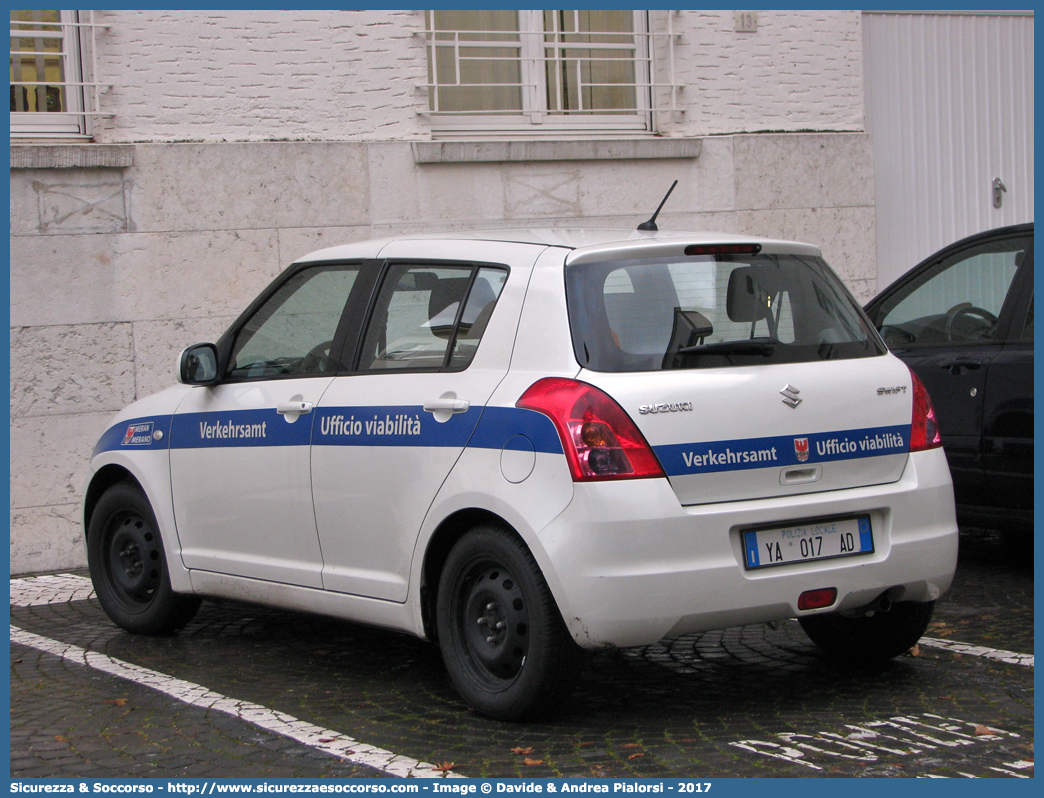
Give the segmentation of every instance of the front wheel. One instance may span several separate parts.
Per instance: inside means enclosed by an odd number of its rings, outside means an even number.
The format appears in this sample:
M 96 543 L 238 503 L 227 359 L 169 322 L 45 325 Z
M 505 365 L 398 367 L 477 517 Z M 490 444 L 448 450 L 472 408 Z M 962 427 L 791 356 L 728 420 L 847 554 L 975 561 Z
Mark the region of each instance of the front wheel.
M 125 630 L 136 634 L 157 635 L 173 633 L 192 620 L 202 602 L 199 597 L 174 593 L 171 588 L 159 530 L 149 501 L 136 484 L 121 482 L 109 488 L 98 501 L 89 523 L 87 543 L 88 563 L 96 594 L 103 608 L 112 621 Z
M 893 658 L 911 649 L 925 632 L 932 617 L 935 602 L 901 602 L 894 604 L 888 612 L 878 611 L 858 617 L 848 617 L 835 613 L 816 615 L 798 618 L 803 630 L 813 642 L 831 656 L 855 663 L 866 662 L 878 662 Z
M 506 529 L 491 526 L 477 528 L 464 535 L 451 551 L 440 578 L 436 611 L 439 645 L 452 683 L 468 704 L 481 713 L 498 720 L 520 720 L 544 715 L 560 707 L 570 692 L 582 665 L 582 654 L 566 630 L 556 604 L 533 557 L 522 541 Z

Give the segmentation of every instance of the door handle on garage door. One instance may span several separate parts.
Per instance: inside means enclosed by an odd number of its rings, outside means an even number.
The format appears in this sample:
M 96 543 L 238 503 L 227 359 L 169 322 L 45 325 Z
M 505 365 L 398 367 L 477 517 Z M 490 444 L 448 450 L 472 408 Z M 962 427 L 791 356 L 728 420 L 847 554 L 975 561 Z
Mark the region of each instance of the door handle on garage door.
M 453 414 L 466 412 L 470 408 L 470 403 L 468 400 L 441 398 L 440 399 L 428 401 L 423 404 L 424 411 L 435 413 L 440 412 L 444 413 L 448 412 Z
M 309 414 L 313 410 L 313 403 L 302 401 L 290 401 L 288 402 L 280 403 L 276 408 L 277 413 L 284 415 L 292 414 L 297 415 Z

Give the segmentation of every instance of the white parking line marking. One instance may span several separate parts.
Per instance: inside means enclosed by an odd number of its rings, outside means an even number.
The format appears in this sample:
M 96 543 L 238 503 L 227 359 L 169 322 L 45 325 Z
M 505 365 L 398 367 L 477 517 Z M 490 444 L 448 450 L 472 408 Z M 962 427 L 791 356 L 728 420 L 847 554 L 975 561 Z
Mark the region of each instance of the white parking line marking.
M 394 776 L 421 778 L 463 777 L 452 772 L 437 770 L 435 766 L 362 743 L 340 732 L 319 727 L 286 714 L 255 704 L 226 697 L 202 686 L 71 645 L 34 634 L 11 625 L 11 641 L 112 675 L 158 691 L 186 704 L 225 713 L 252 725 L 357 764 L 377 769 Z
M 919 645 L 947 650 L 956 653 L 982 657 L 1012 664 L 1034 667 L 1034 654 L 1025 654 L 973 645 L 942 639 L 924 637 L 919 640 Z

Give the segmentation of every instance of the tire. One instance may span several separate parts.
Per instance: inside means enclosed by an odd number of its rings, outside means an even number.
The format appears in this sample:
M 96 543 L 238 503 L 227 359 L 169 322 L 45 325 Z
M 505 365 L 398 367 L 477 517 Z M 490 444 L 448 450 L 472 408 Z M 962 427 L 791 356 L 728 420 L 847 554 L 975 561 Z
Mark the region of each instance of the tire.
M 583 655 L 566 630 L 556 604 L 533 557 L 523 542 L 507 529 L 489 526 L 475 528 L 464 535 L 451 550 L 440 577 L 436 609 L 436 619 L 439 645 L 452 684 L 468 704 L 483 715 L 500 720 L 515 721 L 545 716 L 562 707 L 582 667 Z
M 798 618 L 803 630 L 814 643 L 830 656 L 857 664 L 869 662 L 881 662 L 895 657 L 911 649 L 925 633 L 932 616 L 935 602 L 901 602 L 894 604 L 888 612 L 879 611 L 859 617 L 846 617 L 836 613 L 810 616 Z
M 108 489 L 100 498 L 90 519 L 87 542 L 88 564 L 95 591 L 104 610 L 114 623 L 129 632 L 145 635 L 162 635 L 174 633 L 193 619 L 201 603 L 200 597 L 174 593 L 171 588 L 161 537 L 150 503 L 137 485 L 122 481 Z

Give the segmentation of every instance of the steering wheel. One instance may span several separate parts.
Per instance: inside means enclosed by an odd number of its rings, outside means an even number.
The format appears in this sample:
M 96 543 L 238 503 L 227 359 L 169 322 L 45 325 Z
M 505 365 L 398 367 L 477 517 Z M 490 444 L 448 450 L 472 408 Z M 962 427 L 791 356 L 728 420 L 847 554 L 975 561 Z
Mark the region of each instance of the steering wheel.
M 954 306 L 947 311 L 944 329 L 948 341 L 954 341 L 954 329 L 958 320 L 966 316 L 976 318 L 983 322 L 982 329 L 975 335 L 960 335 L 961 339 L 980 337 L 986 332 L 996 326 L 998 319 L 993 313 L 973 305 L 969 302 L 963 302 Z
M 299 373 L 308 373 L 325 372 L 333 369 L 334 364 L 330 357 L 330 352 L 333 341 L 332 339 L 317 345 L 302 357 L 298 367 Z

